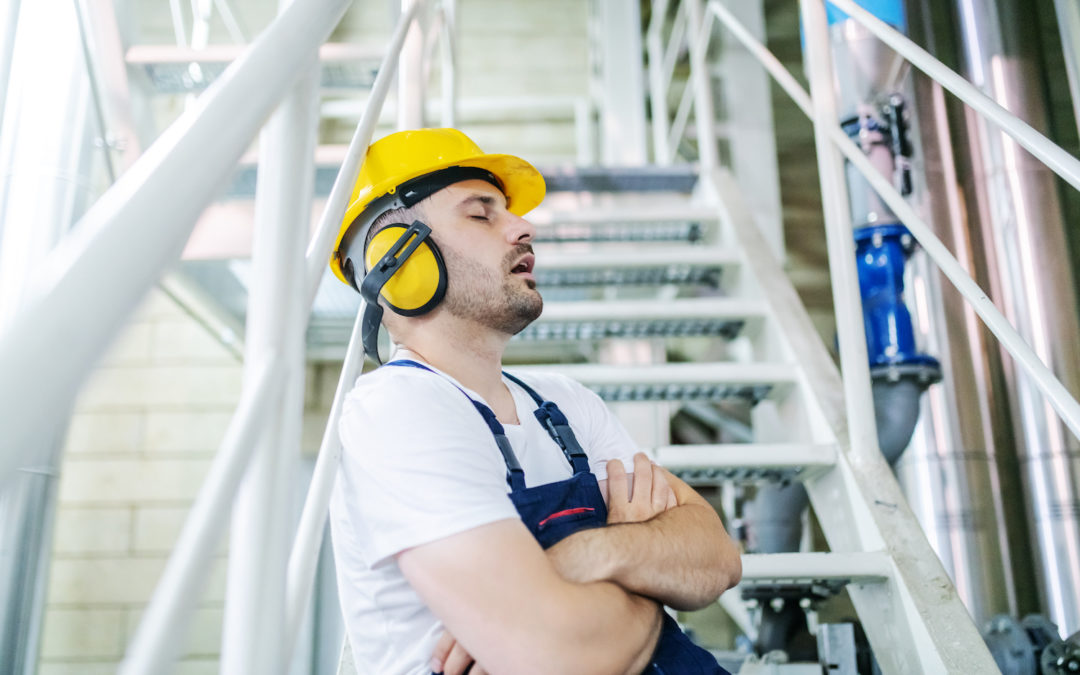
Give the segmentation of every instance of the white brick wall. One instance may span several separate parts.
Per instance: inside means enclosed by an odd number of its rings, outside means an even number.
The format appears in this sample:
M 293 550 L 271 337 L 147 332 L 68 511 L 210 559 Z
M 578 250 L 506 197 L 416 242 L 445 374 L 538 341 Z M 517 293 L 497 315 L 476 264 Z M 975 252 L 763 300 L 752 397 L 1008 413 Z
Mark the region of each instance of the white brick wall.
M 233 356 L 166 296 L 155 290 L 123 332 L 79 397 L 69 430 L 61 476 L 40 666 L 42 675 L 114 673 L 161 574 L 228 425 L 240 392 L 242 367 Z M 187 645 L 177 672 L 198 675 L 218 672 L 228 538 L 222 543 L 189 631 Z M 304 451 L 312 455 L 318 448 L 338 377 L 338 366 L 331 364 L 309 368 L 304 416 Z
M 155 290 L 117 340 L 81 394 L 70 427 L 62 469 L 40 663 L 42 675 L 114 673 L 141 614 L 156 585 L 196 493 L 223 436 L 239 394 L 242 374 L 241 364 L 163 294 Z M 224 541 L 190 629 L 188 646 L 178 673 L 208 673 L 217 671 L 226 562 Z

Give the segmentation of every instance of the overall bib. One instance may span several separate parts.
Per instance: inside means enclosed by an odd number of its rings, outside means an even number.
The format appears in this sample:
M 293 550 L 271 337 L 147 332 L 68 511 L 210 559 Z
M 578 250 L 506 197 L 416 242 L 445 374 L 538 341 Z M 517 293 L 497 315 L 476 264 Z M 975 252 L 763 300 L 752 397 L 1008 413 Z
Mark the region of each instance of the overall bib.
M 583 529 L 607 526 L 607 509 L 594 474 L 590 471 L 587 456 L 580 446 L 566 418 L 554 402 L 544 400 L 531 388 L 514 376 L 504 373 L 506 377 L 522 388 L 537 404 L 534 415 L 566 457 L 573 469 L 573 477 L 562 481 L 526 488 L 523 471 L 501 425 L 492 410 L 457 387 L 470 401 L 483 418 L 493 435 L 507 467 L 507 480 L 511 490 L 509 495 L 523 522 L 544 549 Z M 669 614 L 664 611 L 661 634 L 649 665 L 642 673 L 651 675 L 729 675 L 706 650 L 692 643 Z M 433 370 L 415 361 L 395 360 L 385 365 L 417 368 L 436 374 Z

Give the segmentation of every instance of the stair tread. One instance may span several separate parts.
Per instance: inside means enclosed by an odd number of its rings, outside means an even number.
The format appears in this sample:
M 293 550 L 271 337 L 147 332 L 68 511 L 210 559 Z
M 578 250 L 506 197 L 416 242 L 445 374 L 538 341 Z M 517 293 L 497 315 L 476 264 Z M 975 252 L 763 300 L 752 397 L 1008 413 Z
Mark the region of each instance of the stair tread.
M 742 559 L 742 583 L 774 580 L 844 580 L 852 582 L 881 582 L 891 575 L 891 560 L 887 553 L 879 551 L 866 552 L 825 552 L 758 554 L 743 554 Z

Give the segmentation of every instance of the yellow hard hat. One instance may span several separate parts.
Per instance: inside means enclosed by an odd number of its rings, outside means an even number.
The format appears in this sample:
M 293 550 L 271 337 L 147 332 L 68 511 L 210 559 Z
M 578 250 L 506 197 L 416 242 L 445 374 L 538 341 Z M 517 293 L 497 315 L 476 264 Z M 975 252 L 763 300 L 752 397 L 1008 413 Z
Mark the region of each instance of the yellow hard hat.
M 511 155 L 485 153 L 463 133 L 457 129 L 446 128 L 403 131 L 388 135 L 369 146 L 331 254 L 330 268 L 339 279 L 350 285 L 342 269 L 344 252 L 340 250 L 347 233 L 352 239 L 358 233 L 352 228 L 363 229 L 387 210 L 404 206 L 397 200 L 381 199 L 394 196 L 402 184 L 428 174 L 453 167 L 470 167 L 485 170 L 498 179 L 507 201 L 507 208 L 512 213 L 521 216 L 532 210 L 543 200 L 546 190 L 544 179 L 538 170 L 527 161 Z

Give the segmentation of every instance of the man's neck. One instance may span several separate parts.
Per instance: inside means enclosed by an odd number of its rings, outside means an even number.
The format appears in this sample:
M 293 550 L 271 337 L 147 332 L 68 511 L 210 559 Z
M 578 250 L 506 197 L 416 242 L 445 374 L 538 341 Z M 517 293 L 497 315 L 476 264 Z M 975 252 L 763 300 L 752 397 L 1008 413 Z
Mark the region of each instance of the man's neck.
M 502 393 L 504 385 L 501 378 L 502 358 L 509 336 L 465 322 L 456 320 L 443 322 L 438 331 L 417 331 L 401 342 L 403 347 L 416 354 L 426 362 L 444 372 L 488 401 L 494 401 Z

